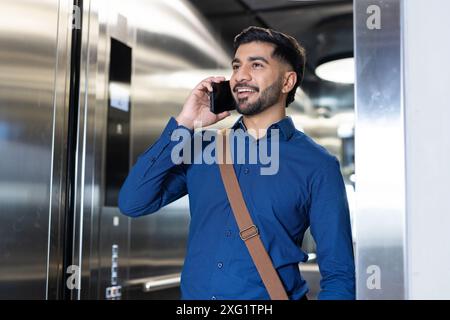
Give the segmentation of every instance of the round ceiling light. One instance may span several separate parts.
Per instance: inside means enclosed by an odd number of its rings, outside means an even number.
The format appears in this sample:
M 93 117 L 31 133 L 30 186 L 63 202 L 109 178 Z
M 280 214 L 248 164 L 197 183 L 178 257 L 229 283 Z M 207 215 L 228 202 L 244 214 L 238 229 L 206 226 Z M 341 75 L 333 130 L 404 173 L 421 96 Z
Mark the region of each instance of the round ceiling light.
M 354 77 L 355 70 L 354 61 L 354 57 L 344 58 L 325 62 L 317 66 L 315 71 L 316 75 L 322 79 L 329 81 L 340 83 L 349 84 L 353 84 L 355 76 Z

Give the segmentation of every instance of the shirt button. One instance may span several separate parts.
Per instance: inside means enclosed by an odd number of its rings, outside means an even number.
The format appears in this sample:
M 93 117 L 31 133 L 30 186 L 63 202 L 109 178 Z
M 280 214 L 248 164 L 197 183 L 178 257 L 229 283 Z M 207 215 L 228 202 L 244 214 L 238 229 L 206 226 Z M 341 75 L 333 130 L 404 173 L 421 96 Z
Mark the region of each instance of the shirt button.
M 228 230 L 226 232 L 226 237 L 230 237 L 231 236 L 231 232 L 232 231 Z
M 221 262 L 220 261 L 217 265 L 219 269 L 223 267 L 223 263 Z
M 248 174 L 249 173 L 249 169 L 247 168 L 245 168 L 244 171 L 245 174 Z
M 213 296 L 212 295 L 211 300 L 216 300 L 216 298 L 217 297 Z
M 168 133 L 169 136 L 171 136 L 173 131 L 171 130 L 169 130 Z

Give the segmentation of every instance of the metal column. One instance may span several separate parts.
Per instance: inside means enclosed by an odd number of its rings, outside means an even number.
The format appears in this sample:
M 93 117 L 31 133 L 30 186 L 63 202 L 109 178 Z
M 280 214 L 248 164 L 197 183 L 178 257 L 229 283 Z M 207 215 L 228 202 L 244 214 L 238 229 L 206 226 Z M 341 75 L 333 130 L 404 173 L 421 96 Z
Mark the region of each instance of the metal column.
M 355 103 L 356 111 L 355 136 L 356 210 L 354 221 L 356 249 L 357 299 L 405 299 L 404 261 L 405 241 L 405 166 L 404 125 L 403 116 L 404 110 L 403 91 L 401 16 L 401 0 L 358 0 L 354 2 L 355 54 L 356 66 Z

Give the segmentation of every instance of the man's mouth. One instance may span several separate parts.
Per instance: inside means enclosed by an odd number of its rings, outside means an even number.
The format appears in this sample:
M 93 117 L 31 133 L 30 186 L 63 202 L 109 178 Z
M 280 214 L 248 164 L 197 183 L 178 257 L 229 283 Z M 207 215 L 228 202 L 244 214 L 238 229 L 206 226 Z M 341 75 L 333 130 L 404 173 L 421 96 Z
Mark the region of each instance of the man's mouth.
M 243 99 L 248 97 L 255 93 L 259 92 L 258 91 L 257 89 L 250 87 L 238 87 L 233 91 L 237 92 L 237 98 L 239 99 Z

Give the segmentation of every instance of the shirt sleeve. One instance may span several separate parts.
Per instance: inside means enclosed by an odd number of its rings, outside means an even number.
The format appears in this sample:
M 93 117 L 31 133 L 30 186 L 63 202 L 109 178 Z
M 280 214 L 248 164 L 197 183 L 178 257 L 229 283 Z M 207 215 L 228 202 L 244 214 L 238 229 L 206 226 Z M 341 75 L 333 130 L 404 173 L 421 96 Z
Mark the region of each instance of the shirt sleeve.
M 171 157 L 172 150 L 174 146 L 180 143 L 189 143 L 190 147 L 191 138 L 187 141 L 179 140 L 172 141 L 171 136 L 175 129 L 184 129 L 184 137 L 187 132 L 189 137 L 192 137 L 194 131 L 178 124 L 174 117 L 172 116 L 157 141 L 142 154 L 141 154 L 129 173 L 119 193 L 118 205 L 121 212 L 128 216 L 135 217 L 156 212 L 162 207 L 178 199 L 187 194 L 186 177 L 186 165 L 183 163 L 176 164 Z
M 317 256 L 321 277 L 319 299 L 355 299 L 355 277 L 354 256 L 348 205 L 344 182 L 341 174 L 338 160 L 334 156 L 332 161 L 319 170 L 312 180 L 310 215 L 311 232 L 315 240 L 317 249 Z

